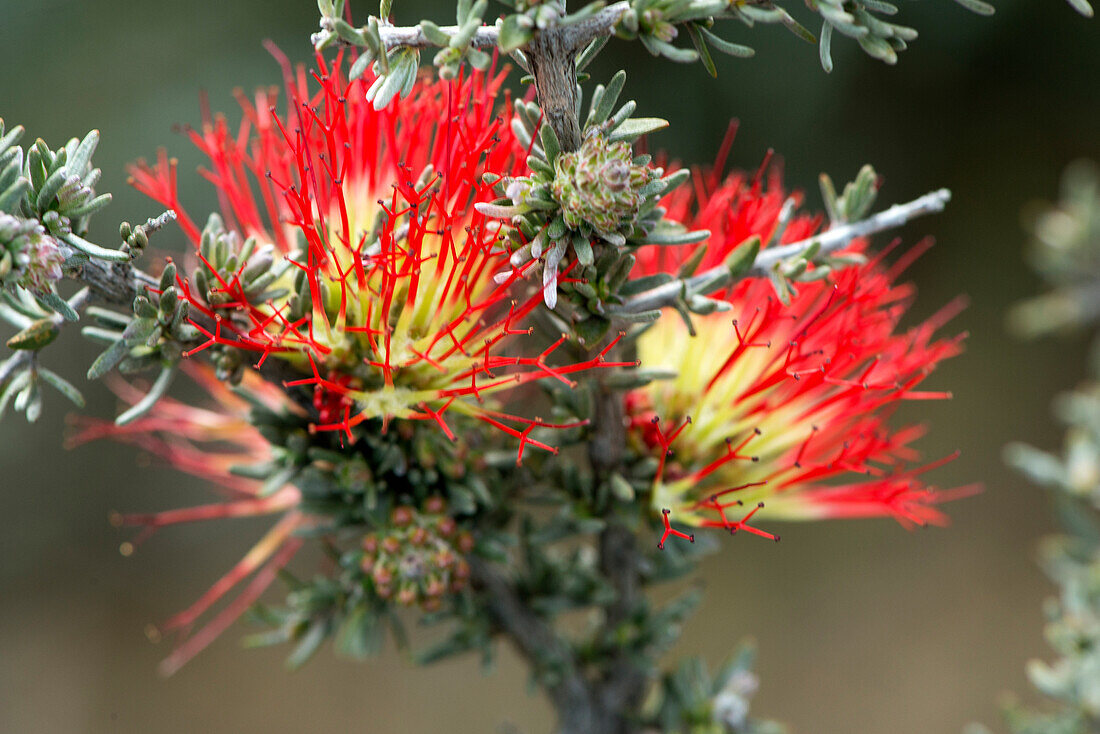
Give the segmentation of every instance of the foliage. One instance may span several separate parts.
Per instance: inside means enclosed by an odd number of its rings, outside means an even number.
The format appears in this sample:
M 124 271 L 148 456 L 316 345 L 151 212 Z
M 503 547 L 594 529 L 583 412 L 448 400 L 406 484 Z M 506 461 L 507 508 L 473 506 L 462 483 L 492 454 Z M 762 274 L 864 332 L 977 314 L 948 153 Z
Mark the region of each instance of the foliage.
M 530 151 L 527 175 L 496 179 L 497 201 L 477 205 L 480 212 L 509 222 L 510 266 L 520 269 L 537 260 L 543 269 L 544 303 L 570 319 L 586 342 L 597 343 L 612 324 L 607 307 L 624 303 L 620 291 L 627 283 L 640 245 L 684 245 L 706 238 L 706 231 L 690 232 L 680 224 L 665 218 L 660 199 L 688 179 L 688 172 L 682 170 L 666 176 L 661 168 L 651 166 L 651 155 L 633 155 L 631 145 L 641 136 L 668 126 L 665 120 L 631 117 L 637 103 L 630 100 L 614 111 L 627 76 L 621 70 L 608 84 L 595 86 L 585 124 L 583 144 L 577 151 L 563 151 L 554 129 L 544 121 L 537 104 L 517 101 L 512 126 L 519 144 Z M 572 262 L 569 281 L 559 284 L 559 272 Z M 558 291 L 567 296 L 567 303 L 558 308 Z
M 1054 402 L 1056 414 L 1068 427 L 1061 452 L 1048 452 L 1018 442 L 1005 448 L 1007 461 L 1038 485 L 1051 490 L 1065 534 L 1045 539 L 1040 548 L 1041 567 L 1059 588 L 1059 596 L 1045 604 L 1046 638 L 1059 656 L 1052 664 L 1035 660 L 1028 665 L 1028 675 L 1035 688 L 1049 700 L 1049 705 L 1035 711 L 1013 700 L 1007 706 L 1006 721 L 1015 734 L 1049 733 L 1084 734 L 1100 727 L 1100 525 L 1095 512 L 1100 508 L 1100 385 L 1093 360 L 1091 379 Z M 1061 196 L 1057 204 L 1037 206 L 1031 216 L 1033 239 L 1030 259 L 1049 287 L 1046 293 L 1016 307 L 1009 323 L 1028 336 L 1094 326 L 1100 314 L 1087 306 L 1100 284 L 1095 266 L 1100 250 L 1100 178 L 1094 165 L 1081 161 L 1068 166 L 1063 178 Z
M 683 63 L 700 62 L 711 76 L 717 76 L 712 50 L 743 59 L 754 55 L 752 48 L 719 36 L 715 26 L 731 19 L 750 29 L 757 25 L 780 24 L 803 41 L 818 45 L 821 66 L 827 72 L 832 70 L 832 41 L 835 33 L 856 41 L 866 54 L 891 65 L 918 35 L 917 29 L 892 21 L 900 12 L 898 5 L 882 0 L 806 0 L 804 9 L 821 27 L 817 37 L 780 3 L 773 0 L 622 0 L 610 3 L 598 0 L 567 12 L 564 0 L 500 0 L 510 10 L 494 22 L 488 14 L 488 0 L 461 0 L 457 5 L 456 25 L 441 27 L 429 20 L 422 20 L 413 35 L 403 34 L 399 43 L 387 29 L 393 12 L 393 0 L 383 1 L 378 16 L 370 16 L 367 23 L 358 29 L 349 22 L 345 0 L 319 0 L 320 30 L 311 38 L 319 51 L 341 42 L 363 49 L 359 69 L 364 70 L 372 63 L 377 74 L 377 104 L 384 107 L 397 93 L 406 94 L 422 46 L 440 48 L 433 61 L 443 75 L 454 75 L 460 63 L 469 62 L 474 68 L 485 69 L 490 57 L 481 49 L 494 46 L 523 60 L 522 49 L 539 33 L 558 28 L 579 36 L 595 26 L 606 28 L 618 38 L 639 41 L 650 54 Z M 984 0 L 954 0 L 963 8 L 981 15 L 993 15 L 994 7 Z M 1093 9 L 1087 0 L 1066 0 L 1081 15 L 1092 18 Z M 691 47 L 675 44 L 681 29 L 686 31 Z M 590 50 L 596 53 L 607 39 L 595 39 Z
M 56 339 L 64 322 L 77 321 L 79 312 L 94 294 L 91 285 L 64 299 L 57 289 L 64 278 L 80 280 L 83 273 L 106 266 L 125 280 L 131 259 L 140 255 L 148 241 L 147 234 L 166 222 L 170 215 L 134 229 L 124 222 L 120 249 L 107 249 L 86 240 L 91 217 L 110 203 L 111 194 L 97 194 L 95 188 L 102 173 L 91 160 L 99 141 L 99 131 L 92 130 L 82 139 L 73 138 L 55 152 L 40 138 L 27 150 L 17 144 L 25 132 L 20 125 L 6 131 L 0 118 L 0 318 L 19 330 L 6 343 L 15 352 L 0 364 L 0 416 L 10 402 L 33 423 L 41 413 L 43 384 L 55 389 L 80 408 L 85 399 L 72 384 L 53 371 L 39 365 L 39 352 Z

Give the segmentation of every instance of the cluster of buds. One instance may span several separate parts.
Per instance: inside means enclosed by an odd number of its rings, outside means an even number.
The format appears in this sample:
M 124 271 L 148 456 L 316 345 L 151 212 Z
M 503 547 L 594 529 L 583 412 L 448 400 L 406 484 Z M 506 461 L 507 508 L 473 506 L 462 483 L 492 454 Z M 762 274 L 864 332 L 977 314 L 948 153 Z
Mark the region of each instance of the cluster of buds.
M 407 505 L 398 506 L 391 513 L 390 526 L 383 531 L 367 535 L 362 542 L 363 554 L 360 566 L 369 579 L 375 594 L 385 600 L 392 599 L 402 606 L 418 606 L 427 611 L 438 610 L 445 594 L 459 592 L 466 586 L 470 573 L 468 564 L 462 557 L 474 548 L 474 537 L 468 532 L 458 530 L 455 519 L 446 514 L 446 502 L 440 497 L 432 497 L 425 501 L 421 511 Z
M 641 136 L 668 126 L 664 119 L 630 118 L 637 106 L 632 100 L 615 109 L 627 75 L 620 70 L 608 84 L 596 85 L 585 124 L 584 140 L 578 151 L 564 151 L 552 127 L 544 123 L 541 110 L 533 103 L 516 102 L 512 128 L 518 142 L 531 152 L 526 161 L 531 173 L 521 177 L 492 177 L 501 199 L 476 206 L 481 213 L 507 221 L 513 227 L 508 234 L 512 272 L 526 271 L 534 260 L 542 267 L 543 299 L 549 308 L 558 308 L 559 292 L 568 297 L 569 315 L 586 341 L 600 338 L 612 323 L 607 307 L 623 303 L 619 291 L 634 264 L 633 252 L 642 245 L 672 245 L 699 242 L 709 233 L 690 231 L 666 217 L 659 200 L 689 177 L 685 170 L 666 175 L 662 169 L 651 165 L 651 156 L 632 154 L 631 145 Z
M 654 3 L 640 3 L 633 7 L 621 17 L 620 23 L 624 33 L 637 34 L 643 39 L 643 44 L 655 39 L 670 44 L 678 35 L 675 25 L 667 20 L 670 10 L 660 6 L 672 3 Z
M 50 283 L 60 280 L 62 276 L 61 265 L 64 259 L 54 240 L 47 236 L 42 225 L 36 220 L 26 220 L 0 212 L 0 286 L 17 286 L 39 291 L 47 289 Z
M 248 237 L 242 241 L 238 233 L 227 230 L 221 217 L 215 213 L 210 215 L 201 235 L 199 246 L 199 263 L 192 273 L 192 284 L 211 306 L 217 306 L 233 302 L 235 297 L 244 298 L 246 302 L 261 303 L 271 298 L 286 294 L 286 290 L 275 290 L 270 287 L 290 269 L 290 263 L 276 252 L 274 244 L 268 243 L 260 246 L 256 237 Z
M 205 303 L 215 308 L 238 303 L 262 304 L 272 299 L 289 297 L 289 312 L 292 319 L 300 319 L 309 307 L 309 293 L 304 271 L 298 271 L 296 279 L 292 277 L 290 260 L 282 256 L 272 243 L 260 244 L 255 235 L 243 238 L 236 232 L 227 230 L 220 215 L 211 213 L 201 233 L 198 251 L 198 264 L 193 268 L 189 284 Z M 219 378 L 238 385 L 248 361 L 240 351 L 225 344 L 212 344 L 209 355 Z
M 551 189 L 562 210 L 562 220 L 569 229 L 587 234 L 588 230 L 613 244 L 622 245 L 627 241 L 622 231 L 632 232 L 642 204 L 646 199 L 646 185 L 661 176 L 662 169 L 640 165 L 644 157 L 635 160 L 629 144 L 624 141 L 610 141 L 600 127 L 590 128 L 580 149 L 576 151 L 560 153 L 554 165 L 555 173 Z

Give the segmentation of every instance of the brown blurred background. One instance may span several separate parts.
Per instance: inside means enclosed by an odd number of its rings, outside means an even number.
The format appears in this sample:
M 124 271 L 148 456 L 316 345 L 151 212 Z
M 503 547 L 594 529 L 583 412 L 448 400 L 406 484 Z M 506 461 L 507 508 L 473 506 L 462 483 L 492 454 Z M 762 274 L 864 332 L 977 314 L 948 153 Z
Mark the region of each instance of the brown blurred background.
M 834 43 L 836 72 L 823 74 L 815 50 L 779 28 L 729 26 L 728 38 L 757 47 L 753 60 L 719 59 L 721 77 L 713 82 L 700 68 L 653 61 L 639 46 L 613 42 L 594 68 L 597 80 L 629 65 L 628 95 L 636 96 L 641 114 L 668 116 L 674 126 L 650 141 L 688 162 L 709 161 L 731 116 L 742 120 L 732 162 L 754 169 L 770 145 L 786 159 L 787 181 L 815 201 L 818 171 L 846 181 L 867 161 L 886 177 L 883 205 L 947 185 L 956 196 L 947 213 L 907 227 L 908 243 L 932 232 L 940 243 L 909 272 L 922 289 L 917 314 L 927 314 L 960 292 L 973 302 L 952 328 L 971 331 L 966 354 L 941 367 L 929 385 L 955 391 L 955 400 L 908 412 L 933 426 L 922 447 L 933 458 L 960 447 L 964 456 L 933 477 L 944 485 L 984 481 L 986 493 L 950 507 L 953 527 L 909 533 L 887 520 L 786 527 L 779 545 L 738 537 L 704 567 L 707 601 L 677 651 L 706 654 L 715 665 L 746 634 L 759 639 L 761 690 L 753 709 L 814 734 L 956 732 L 971 719 L 997 723 L 997 698 L 1006 689 L 1028 694 L 1022 666 L 1029 657 L 1045 655 L 1040 602 L 1052 591 L 1034 564 L 1034 544 L 1051 526 L 1048 496 L 1003 468 L 1000 447 L 1014 438 L 1052 447 L 1060 438 L 1047 406 L 1052 395 L 1081 377 L 1084 351 L 1080 340 L 1023 344 L 1004 334 L 1004 309 L 1038 287 L 1024 263 L 1020 208 L 1032 198 L 1055 196 L 1059 171 L 1075 156 L 1100 157 L 1100 22 L 1086 22 L 1059 1 L 1000 0 L 993 19 L 974 17 L 947 0 L 903 4 L 902 18 L 923 33 L 894 69 L 870 60 L 848 41 Z M 110 509 L 165 509 L 206 498 L 200 485 L 160 468 L 141 466 L 121 447 L 100 445 L 67 452 L 60 445 L 66 406 L 51 394 L 44 419 L 32 428 L 10 415 L 0 433 L 0 732 L 491 732 L 507 720 L 532 733 L 549 731 L 549 707 L 527 689 L 523 671 L 506 648 L 489 677 L 470 659 L 415 670 L 395 652 L 363 665 L 336 658 L 327 650 L 303 670 L 290 675 L 280 667 L 285 650 L 239 651 L 240 625 L 171 680 L 157 679 L 154 666 L 168 648 L 147 643 L 141 629 L 189 603 L 251 544 L 260 527 L 234 521 L 165 531 L 129 559 L 116 552 L 121 538 L 105 521 Z M 208 90 L 214 109 L 234 110 L 230 90 L 278 82 L 278 70 L 260 43 L 270 37 L 294 58 L 306 60 L 316 19 L 313 0 L 252 0 L 151 3 L 132 0 L 0 0 L 0 114 L 55 145 L 94 126 L 104 131 L 98 161 L 115 202 L 94 224 L 93 234 L 110 243 L 118 220 L 142 221 L 157 208 L 125 187 L 124 163 L 166 144 L 180 159 L 183 184 L 195 212 L 213 204 L 212 192 L 192 173 L 198 159 L 172 125 L 197 121 L 199 90 Z M 70 378 L 79 378 L 95 351 L 71 333 L 46 358 Z M 397 1 L 398 20 L 449 19 L 451 3 Z M 89 414 L 109 415 L 114 404 L 102 385 L 89 385 Z M 155 243 L 170 250 L 183 244 L 178 230 Z

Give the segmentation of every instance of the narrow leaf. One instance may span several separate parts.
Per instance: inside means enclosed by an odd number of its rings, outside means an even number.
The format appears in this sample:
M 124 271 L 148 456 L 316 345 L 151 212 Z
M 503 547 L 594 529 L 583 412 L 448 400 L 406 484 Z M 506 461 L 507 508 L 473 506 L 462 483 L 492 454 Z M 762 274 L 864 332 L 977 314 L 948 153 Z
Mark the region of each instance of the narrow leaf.
M 124 340 L 120 338 L 101 354 L 97 358 L 90 367 L 87 373 L 87 379 L 92 380 L 99 379 L 117 365 L 128 353 L 128 348 Z
M 704 28 L 700 28 L 701 35 L 717 50 L 728 55 L 741 58 L 749 58 L 755 56 L 755 51 L 750 47 L 739 44 L 732 43 L 721 38 L 712 32 Z
M 85 407 L 85 402 L 81 393 L 69 382 L 52 371 L 45 368 L 38 368 L 38 376 L 57 390 L 79 408 Z
M 987 16 L 995 14 L 995 8 L 982 0 L 955 0 L 958 4 L 974 13 Z M 1076 9 L 1077 5 L 1074 0 L 1069 0 Z
M 177 365 L 171 364 L 162 367 L 161 371 L 153 385 L 145 396 L 128 410 L 116 418 L 115 423 L 120 426 L 125 425 L 146 414 L 167 391 L 176 375 Z

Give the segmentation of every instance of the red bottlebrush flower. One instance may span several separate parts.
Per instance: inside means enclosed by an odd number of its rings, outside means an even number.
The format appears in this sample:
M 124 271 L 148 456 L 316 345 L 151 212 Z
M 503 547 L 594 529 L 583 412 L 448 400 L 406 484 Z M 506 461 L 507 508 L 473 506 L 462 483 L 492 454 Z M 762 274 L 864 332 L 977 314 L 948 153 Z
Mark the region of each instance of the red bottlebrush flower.
M 914 296 L 913 287 L 895 283 L 900 273 L 922 248 L 916 248 L 891 267 L 880 257 L 835 271 L 830 279 L 797 284 L 797 293 L 786 307 L 766 279 L 743 280 L 714 295 L 727 303 L 730 310 L 696 318 L 694 338 L 679 318 L 661 318 L 638 339 L 638 357 L 647 368 L 674 370 L 679 376 L 630 392 L 625 399 L 632 434 L 639 448 L 661 453 L 652 493 L 653 511 L 667 510 L 665 539 L 670 533 L 668 519 L 688 525 L 717 527 L 779 538 L 748 523 L 767 519 L 804 519 L 891 516 L 906 526 L 945 522 L 936 505 L 971 489 L 938 492 L 923 483 L 919 476 L 934 465 L 908 468 L 919 457 L 910 444 L 923 433 L 921 427 L 889 428 L 888 418 L 899 401 L 947 398 L 949 393 L 919 391 L 918 386 L 940 361 L 960 352 L 962 337 L 937 338 L 938 329 L 962 307 L 959 300 L 916 327 L 899 332 L 898 325 Z M 736 247 L 754 235 L 766 243 L 772 240 L 786 196 L 773 169 L 765 186 L 763 169 L 753 178 L 734 173 L 722 180 L 716 170 L 694 174 L 694 192 L 675 192 L 665 205 L 689 227 L 711 230 L 701 268 L 722 262 Z M 798 241 L 814 233 L 822 218 L 797 217 L 790 222 L 779 242 Z M 641 275 L 663 270 L 664 247 L 640 251 Z M 866 244 L 856 240 L 848 251 L 861 254 Z
M 295 532 L 312 522 L 299 508 L 302 494 L 289 483 L 264 494 L 262 482 L 233 474 L 230 467 L 256 465 L 269 459 L 270 445 L 248 420 L 250 404 L 215 377 L 213 369 L 195 362 L 185 366 L 192 379 L 210 395 L 211 408 L 195 407 L 164 396 L 145 416 L 122 427 L 106 421 L 76 417 L 77 429 L 68 441 L 71 446 L 106 437 L 138 446 L 183 471 L 208 480 L 225 491 L 225 501 L 150 514 L 112 514 L 112 525 L 140 527 L 139 536 L 119 548 L 126 555 L 160 528 L 192 521 L 281 514 L 279 520 L 253 545 L 246 555 L 191 605 L 148 631 L 156 639 L 165 633 L 179 634 L 180 644 L 161 664 L 160 671 L 169 676 L 211 643 L 261 596 L 302 544 Z M 294 409 L 279 390 L 248 374 L 242 387 L 252 398 L 272 408 Z M 238 586 L 241 591 L 193 634 L 192 627 L 217 603 Z M 119 379 L 112 386 L 123 400 L 133 405 L 144 394 Z
M 500 236 L 500 224 L 476 212 L 474 203 L 494 198 L 482 174 L 521 174 L 524 156 L 497 104 L 504 75 L 474 73 L 452 80 L 420 80 L 411 95 L 377 112 L 365 97 L 370 78 L 347 82 L 338 59 L 331 67 L 318 57 L 317 91 L 311 92 L 304 70 L 293 73 L 283 58 L 289 107 L 281 117 L 274 112 L 275 92 L 258 92 L 255 101 L 239 98 L 244 116 L 235 132 L 222 117 L 207 120 L 190 138 L 211 161 L 204 175 L 216 186 L 227 227 L 249 241 L 231 258 L 187 216 L 177 193 L 175 164 L 162 154 L 154 166 L 140 163 L 132 169 L 134 186 L 179 213 L 181 225 L 199 251 L 199 276 L 178 283 L 207 342 L 201 346 L 226 345 L 255 353 L 257 361 L 284 359 L 308 377 L 290 384 L 313 386 L 321 419 L 316 428 L 352 434 L 352 427 L 367 419 L 429 419 L 451 436 L 445 412 L 474 416 L 520 439 L 520 453 L 526 444 L 554 450 L 529 436 L 543 421 L 506 415 L 485 402 L 491 396 L 532 381 L 552 378 L 571 384 L 568 374 L 606 364 L 601 355 L 582 363 L 551 365 L 550 356 L 565 340 L 534 350 L 525 319 L 541 300 L 537 292 L 513 301 L 524 272 L 511 270 Z M 492 276 L 505 270 L 511 273 L 499 284 Z
M 821 227 L 825 217 L 799 214 L 790 219 L 781 233 L 777 231 L 784 206 L 789 200 L 792 206 L 800 206 L 803 198 L 801 192 L 784 192 L 779 167 L 771 165 L 772 152 L 768 154 L 754 175 L 739 171 L 732 172 L 723 179 L 721 175 L 737 129 L 735 124 L 730 126 L 712 168 L 694 171 L 690 182 L 677 188 L 660 203 L 667 209 L 667 218 L 683 223 L 687 229 L 709 229 L 712 234 L 705 242 L 693 247 L 644 247 L 637 251 L 635 277 L 665 272 L 673 273 L 699 248 L 705 250 L 698 267 L 700 271 L 721 265 L 726 257 L 739 245 L 755 235 L 767 244 L 779 233 L 773 245 L 784 244 L 800 241 L 810 236 Z

